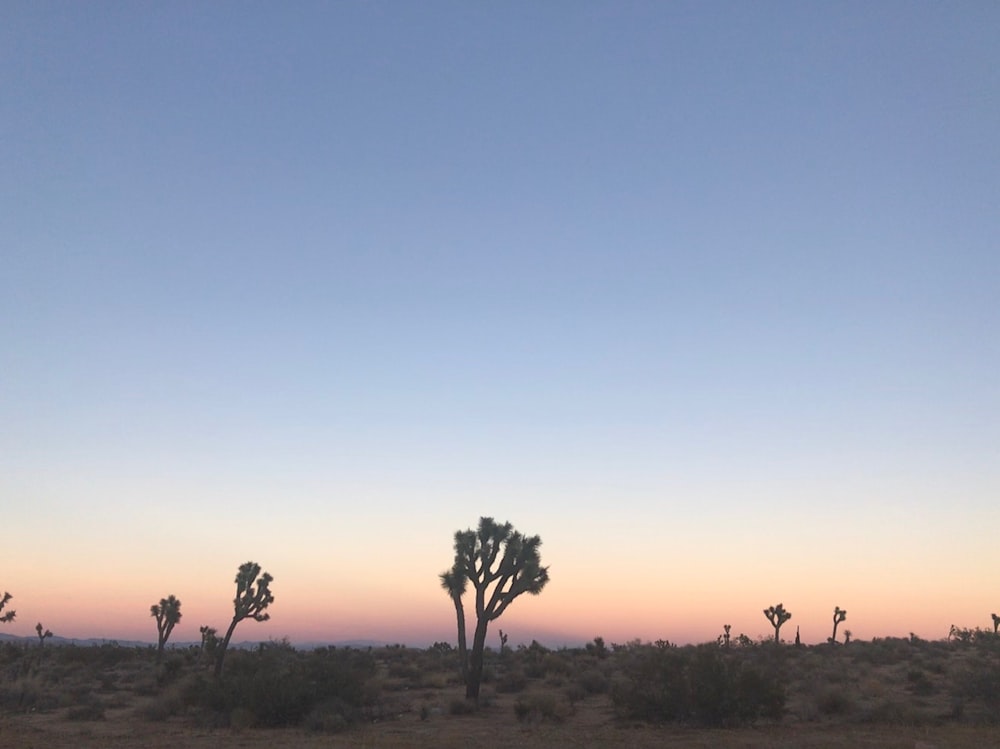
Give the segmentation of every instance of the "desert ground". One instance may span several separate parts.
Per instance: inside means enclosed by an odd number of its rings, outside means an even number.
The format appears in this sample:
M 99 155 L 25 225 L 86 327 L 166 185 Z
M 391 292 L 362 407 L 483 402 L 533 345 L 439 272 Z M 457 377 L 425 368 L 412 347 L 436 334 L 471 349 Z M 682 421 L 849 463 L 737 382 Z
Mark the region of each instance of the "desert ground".
M 285 643 L 262 644 L 257 650 L 230 652 L 222 679 L 215 680 L 203 654 L 194 648 L 169 652 L 158 664 L 154 648 L 4 646 L 0 651 L 0 746 L 48 749 L 67 747 L 185 747 L 213 749 L 272 747 L 701 747 L 708 748 L 821 747 L 905 747 L 909 749 L 1000 747 L 1000 646 L 982 632 L 979 639 L 932 641 L 898 639 L 806 647 L 759 642 L 730 650 L 715 644 L 678 648 L 666 643 L 550 650 L 537 645 L 490 653 L 479 707 L 465 700 L 453 653 L 442 643 L 425 650 L 396 646 L 359 651 L 299 652 Z M 727 677 L 765 674 L 764 688 L 777 688 L 773 705 L 728 689 Z M 715 709 L 739 702 L 741 713 Z M 705 678 L 715 692 L 704 692 Z

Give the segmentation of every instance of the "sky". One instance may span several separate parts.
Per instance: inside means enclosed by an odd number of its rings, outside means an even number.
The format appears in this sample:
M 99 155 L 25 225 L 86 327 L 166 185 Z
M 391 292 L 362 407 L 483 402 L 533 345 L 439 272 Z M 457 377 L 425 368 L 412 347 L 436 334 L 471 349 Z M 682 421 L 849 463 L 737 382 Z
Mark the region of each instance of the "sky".
M 726 623 L 753 638 L 772 632 L 762 610 L 782 601 L 805 642 L 823 642 L 839 605 L 856 640 L 884 636 L 947 637 L 949 625 L 989 627 L 1000 602 L 995 542 L 1000 509 L 1000 5 L 990 2 L 574 2 L 84 3 L 13 1 L 4 4 L 0 49 L 0 580 L 18 617 L 0 632 L 32 636 L 37 621 L 61 636 L 156 640 L 149 606 L 174 593 L 183 603 L 173 641 L 197 640 L 199 626 L 228 626 L 237 567 L 250 559 L 274 576 L 270 622 L 240 624 L 235 640 L 455 642 L 454 609 L 436 577 L 451 565 L 453 534 L 488 515 L 540 538 L 551 581 L 539 596 L 519 598 L 497 623 L 514 642 L 712 641 Z

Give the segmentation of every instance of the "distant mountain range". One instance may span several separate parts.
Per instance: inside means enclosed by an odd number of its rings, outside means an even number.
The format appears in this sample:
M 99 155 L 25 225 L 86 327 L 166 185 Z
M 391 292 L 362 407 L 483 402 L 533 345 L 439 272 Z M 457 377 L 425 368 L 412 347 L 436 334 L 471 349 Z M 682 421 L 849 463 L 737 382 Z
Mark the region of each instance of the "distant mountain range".
M 115 645 L 123 647 L 136 648 L 146 647 L 155 648 L 156 643 L 145 641 L 123 640 L 100 638 L 68 638 L 53 636 L 46 639 L 45 646 L 92 646 Z M 368 640 L 350 640 L 333 642 L 313 642 L 291 643 L 297 650 L 311 650 L 322 647 L 354 648 L 359 649 L 372 647 L 376 648 L 385 646 L 390 643 Z M 28 646 L 38 646 L 39 640 L 37 636 L 19 636 L 0 633 L 0 643 L 10 643 Z M 268 641 L 244 641 L 240 642 L 231 642 L 229 647 L 237 649 L 253 649 Z M 192 647 L 200 648 L 201 641 L 190 641 L 188 642 L 168 642 L 167 649 L 186 649 Z

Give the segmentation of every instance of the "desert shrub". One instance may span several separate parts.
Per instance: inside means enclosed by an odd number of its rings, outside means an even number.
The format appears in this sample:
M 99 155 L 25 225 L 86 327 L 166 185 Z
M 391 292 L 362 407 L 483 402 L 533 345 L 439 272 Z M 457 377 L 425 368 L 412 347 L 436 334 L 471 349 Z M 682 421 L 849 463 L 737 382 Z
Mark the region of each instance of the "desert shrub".
M 582 671 L 577 677 L 575 681 L 583 690 L 590 694 L 602 694 L 607 692 L 610 687 L 610 680 L 599 668 L 590 668 Z
M 850 647 L 855 660 L 859 662 L 869 663 L 876 666 L 893 665 L 907 661 L 912 657 L 916 643 L 908 639 L 900 638 L 878 638 L 869 643 L 852 642 Z
M 522 691 L 527 687 L 527 677 L 524 671 L 518 668 L 512 668 L 507 670 L 500 676 L 496 679 L 495 688 L 496 692 L 501 693 L 514 693 Z
M 632 649 L 625 677 L 617 682 L 612 690 L 613 705 L 620 716 L 645 720 L 669 722 L 676 721 L 705 726 L 734 726 L 752 723 L 762 717 L 779 718 L 783 712 L 786 698 L 784 682 L 776 672 L 765 668 L 746 657 L 724 653 L 714 646 L 680 649 L 667 645 Z
M 521 664 L 525 674 L 530 678 L 541 678 L 545 676 L 547 672 L 547 666 L 550 661 L 546 659 L 550 651 L 534 639 L 529 646 L 519 646 L 516 652 L 518 662 Z
M 921 669 L 910 669 L 907 673 L 907 688 L 912 694 L 922 696 L 928 696 L 936 693 L 936 687 L 925 672 Z
M 854 701 L 840 689 L 828 688 L 819 693 L 816 698 L 816 707 L 819 713 L 829 716 L 840 716 L 848 714 L 854 709 L 855 705 Z
M 577 683 L 574 683 L 567 686 L 565 690 L 565 695 L 570 705 L 573 706 L 578 702 L 586 698 L 587 694 L 588 694 L 586 689 Z
M 524 722 L 528 721 L 537 722 L 544 720 L 560 723 L 565 720 L 569 711 L 568 706 L 561 705 L 554 695 L 547 693 L 538 693 L 520 697 L 514 703 L 515 715 L 519 721 Z
M 97 697 L 90 697 L 81 701 L 66 711 L 66 719 L 72 721 L 99 721 L 105 719 L 105 706 Z
M 982 659 L 969 663 L 954 676 L 951 691 L 956 713 L 969 715 L 974 722 L 1000 723 L 1000 663 L 991 659 Z M 967 706 L 974 709 L 966 711 Z
M 351 724 L 352 707 L 334 699 L 325 702 L 313 708 L 305 718 L 305 727 L 311 731 L 323 733 L 339 733 L 347 729 Z
M 309 654 L 299 654 L 289 648 L 266 648 L 254 653 L 232 652 L 224 678 L 210 680 L 200 675 L 190 683 L 186 691 L 186 702 L 222 717 L 221 723 L 236 721 L 242 725 L 268 727 L 302 725 L 310 715 L 313 724 L 323 724 L 322 713 L 330 711 L 331 704 L 336 706 L 336 713 L 348 722 L 356 721 L 372 697 L 366 687 L 374 672 L 374 661 L 369 654 L 351 650 L 319 649 Z

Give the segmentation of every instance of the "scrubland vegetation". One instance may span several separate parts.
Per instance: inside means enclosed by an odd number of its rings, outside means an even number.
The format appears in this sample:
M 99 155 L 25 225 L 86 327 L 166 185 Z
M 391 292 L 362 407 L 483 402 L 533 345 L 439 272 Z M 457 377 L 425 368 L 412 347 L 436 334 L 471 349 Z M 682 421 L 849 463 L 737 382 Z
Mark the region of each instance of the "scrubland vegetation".
M 449 746 L 481 734 L 481 745 L 668 745 L 696 733 L 700 746 L 836 745 L 834 738 L 874 736 L 885 746 L 910 746 L 921 735 L 928 746 L 996 746 L 1000 721 L 1000 638 L 994 632 L 955 629 L 947 640 L 927 641 L 915 637 L 797 647 L 747 639 L 679 647 L 667 642 L 606 644 L 599 638 L 581 648 L 548 649 L 538 644 L 485 651 L 480 704 L 467 700 L 456 649 L 443 642 L 423 650 L 398 646 L 371 649 L 325 648 L 301 652 L 282 640 L 263 643 L 255 649 L 230 651 L 223 679 L 214 677 L 215 658 L 198 647 L 167 649 L 160 661 L 156 648 L 4 645 L 0 650 L 0 742 L 4 745 L 155 745 L 161 736 L 192 745 L 209 736 L 214 746 L 253 745 L 256 736 L 272 745 Z
M 158 632 L 156 647 L 43 645 L 52 634 L 37 623 L 38 640 L 0 646 L 0 745 L 39 746 L 331 746 L 708 746 L 881 746 L 1000 747 L 1000 617 L 993 615 L 993 631 L 952 627 L 946 640 L 879 638 L 867 643 L 837 638 L 838 625 L 848 620 L 846 609 L 833 608 L 831 637 L 822 645 L 784 644 L 780 630 L 793 616 L 781 602 L 763 610 L 774 637 L 733 636 L 728 623 L 714 642 L 680 647 L 667 641 L 606 644 L 600 636 L 580 648 L 549 649 L 536 642 L 508 648 L 509 634 L 499 629 L 499 650 L 486 646 L 489 627 L 521 594 L 538 595 L 548 582 L 548 568 L 540 565 L 540 539 L 482 517 L 477 529 L 456 532 L 454 564 L 438 578 L 455 609 L 458 648 L 441 641 L 424 650 L 404 647 L 295 649 L 289 642 L 272 640 L 245 651 L 227 648 L 239 622 L 268 620 L 273 578 L 252 561 L 241 565 L 235 577 L 234 616 L 222 639 L 214 627 L 202 626 L 200 646 L 166 647 L 170 632 L 181 617 L 181 601 L 172 595 L 149 607 Z M 463 595 L 472 586 L 474 638 L 468 647 Z M 0 610 L 12 599 L 5 593 Z

